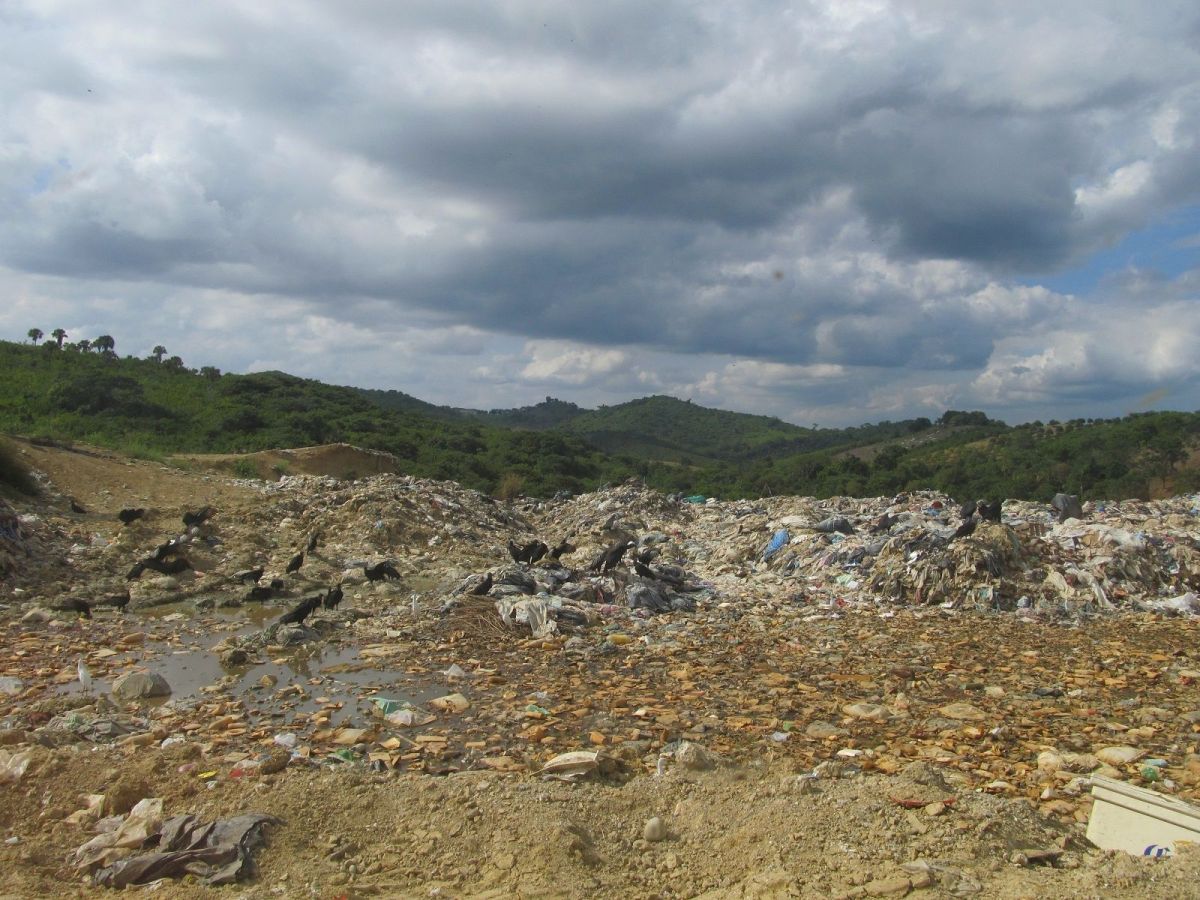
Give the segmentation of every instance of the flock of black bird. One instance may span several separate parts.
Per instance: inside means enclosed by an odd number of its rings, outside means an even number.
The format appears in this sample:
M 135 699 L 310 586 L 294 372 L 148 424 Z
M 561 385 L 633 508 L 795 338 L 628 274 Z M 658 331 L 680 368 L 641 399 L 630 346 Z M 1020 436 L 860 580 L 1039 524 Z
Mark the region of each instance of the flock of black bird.
M 166 575 L 175 575 L 194 567 L 184 554 L 185 540 L 174 538 L 161 544 L 150 554 L 134 563 L 126 576 L 127 581 L 136 580 L 147 570 Z M 266 569 L 262 565 L 234 573 L 233 581 L 251 586 L 243 601 L 261 602 L 270 600 L 286 593 L 286 582 L 281 578 L 273 578 L 265 585 L 260 583 Z M 302 623 L 317 608 L 335 609 L 345 596 L 340 582 L 321 594 L 307 598 L 279 619 L 279 623 Z M 90 619 L 96 606 L 112 606 L 123 613 L 130 601 L 130 591 L 126 589 L 121 593 L 110 595 L 92 603 L 79 598 L 68 598 L 54 605 L 56 609 Z M 294 555 L 285 567 L 285 575 L 298 572 L 307 558 L 319 545 L 320 533 L 315 531 L 307 539 L 304 549 Z M 203 526 L 217 511 L 213 506 L 206 506 L 198 510 L 185 511 L 182 516 L 183 524 L 189 529 Z M 363 567 L 368 579 L 374 581 L 384 578 L 399 579 L 400 575 L 391 563 L 384 562 L 372 567 Z M 124 508 L 117 513 L 118 519 L 124 527 L 145 517 L 147 511 L 143 508 Z
M 578 548 L 570 542 L 573 535 L 569 535 L 552 548 L 542 540 L 536 539 L 520 544 L 510 539 L 506 542 L 508 553 L 515 563 L 531 565 L 546 560 L 560 561 Z M 683 570 L 673 571 L 675 567 L 661 567 L 652 570 L 649 565 L 660 555 L 658 550 L 647 548 L 631 555 L 633 569 L 641 577 L 678 585 L 683 583 Z M 587 571 L 600 574 L 610 574 L 619 566 L 629 552 L 637 546 L 637 541 L 626 536 L 606 546 L 587 567 Z M 487 594 L 495 583 L 493 573 L 469 575 L 453 593 L 460 596 L 465 595 L 483 596 Z
M 971 535 L 981 521 L 1001 522 L 1002 516 L 1002 501 L 998 500 L 993 503 L 981 499 L 962 504 L 959 511 L 962 521 L 950 539 L 952 541 Z
M 341 582 L 327 589 L 325 593 L 306 598 L 278 619 L 276 624 L 303 624 L 304 620 L 316 610 L 323 607 L 328 610 L 334 610 L 345 596 Z M 265 602 L 286 592 L 286 581 L 281 578 L 274 578 L 266 585 L 260 584 L 266 567 L 259 566 L 234 573 L 234 580 L 251 586 L 243 600 L 250 602 Z M 316 551 L 320 541 L 320 531 L 314 531 L 308 538 L 303 549 L 291 557 L 285 568 L 285 574 L 290 575 L 300 570 L 310 554 Z M 399 574 L 387 563 L 387 568 L 399 579 Z
M 184 554 L 184 544 L 178 539 L 171 539 L 158 546 L 151 554 L 136 562 L 125 578 L 134 581 L 146 570 L 174 576 L 193 567 Z M 509 538 L 506 548 L 515 563 L 533 564 L 545 559 L 558 560 L 576 550 L 569 535 L 552 548 L 539 538 L 519 545 Z M 963 503 L 959 510 L 962 521 L 949 541 L 971 536 L 980 521 L 1001 522 L 1003 501 L 989 502 L 983 499 Z M 234 573 L 235 582 L 251 585 L 244 601 L 257 602 L 268 601 L 286 592 L 286 581 L 275 577 L 266 585 L 260 584 L 266 569 L 262 565 Z M 318 608 L 335 609 L 345 596 L 340 582 L 323 593 L 306 598 L 278 619 L 279 624 L 300 624 Z M 623 537 L 604 548 L 587 568 L 590 572 L 604 574 L 612 573 L 637 545 L 637 541 Z M 127 589 L 90 604 L 80 598 L 69 598 L 55 607 L 91 619 L 94 606 L 111 606 L 123 612 L 131 599 Z M 669 567 L 650 568 L 659 551 L 646 548 L 631 555 L 633 571 L 640 577 L 671 582 L 675 580 Z M 363 566 L 363 574 L 370 583 L 400 579 L 401 575 L 389 560 Z M 319 545 L 320 533 L 315 530 L 308 538 L 304 547 L 291 558 L 285 567 L 285 574 L 296 574 Z M 198 510 L 183 512 L 182 521 L 187 528 L 203 526 L 217 511 L 214 507 L 206 506 Z M 459 591 L 473 595 L 485 595 L 493 585 L 492 572 L 474 577 Z M 127 508 L 119 511 L 117 517 L 124 527 L 146 516 L 145 508 Z M 870 526 L 873 533 L 888 531 L 897 518 L 886 514 Z
M 340 583 L 328 589 L 324 594 L 318 594 L 304 599 L 296 606 L 277 620 L 279 624 L 302 624 L 307 617 L 318 608 L 324 608 L 328 610 L 336 609 L 337 605 L 342 601 L 344 594 Z

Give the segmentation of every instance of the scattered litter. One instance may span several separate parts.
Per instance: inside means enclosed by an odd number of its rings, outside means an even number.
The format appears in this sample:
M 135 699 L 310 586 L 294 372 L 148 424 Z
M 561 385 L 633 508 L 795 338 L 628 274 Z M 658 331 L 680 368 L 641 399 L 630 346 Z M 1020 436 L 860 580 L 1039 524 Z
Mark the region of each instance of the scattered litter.
M 1091 780 L 1093 804 L 1087 827 L 1087 837 L 1095 845 L 1106 850 L 1121 850 L 1134 855 L 1159 857 L 1172 854 L 1177 842 L 1200 843 L 1200 808 L 1175 797 L 1168 796 L 1096 774 Z
M 15 784 L 23 777 L 32 760 L 32 752 L 27 750 L 13 753 L 0 747 L 0 783 L 7 784 Z
M 209 886 L 232 883 L 252 873 L 251 853 L 264 843 L 264 826 L 282 824 L 281 820 L 269 815 L 253 813 L 205 823 L 193 815 L 182 815 L 162 820 L 162 799 L 141 800 L 126 816 L 101 820 L 96 826 L 99 834 L 76 850 L 73 862 L 77 870 L 91 872 L 96 885 L 118 888 L 192 874 Z M 149 852 L 136 852 L 157 840 L 157 848 Z
M 599 767 L 601 755 L 599 751 L 574 751 L 557 755 L 546 763 L 538 773 L 545 777 L 565 781 L 573 781 L 595 772 Z

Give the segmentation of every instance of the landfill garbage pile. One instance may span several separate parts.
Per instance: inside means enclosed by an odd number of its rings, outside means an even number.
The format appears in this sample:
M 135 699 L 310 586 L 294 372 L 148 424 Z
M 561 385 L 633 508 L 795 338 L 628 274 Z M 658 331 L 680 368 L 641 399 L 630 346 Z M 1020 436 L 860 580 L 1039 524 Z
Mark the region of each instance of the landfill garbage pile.
M 55 867 L 105 818 L 117 829 L 139 799 L 158 798 L 186 821 L 183 842 L 167 841 L 126 871 L 170 875 L 193 851 L 217 869 L 238 852 L 194 843 L 203 823 L 235 822 L 250 809 L 282 820 L 256 855 L 274 894 L 422 891 L 521 893 L 701 895 L 705 890 L 851 896 L 900 894 L 925 887 L 1008 896 L 999 867 L 1058 879 L 1082 872 L 1076 894 L 1060 879 L 1041 883 L 1046 895 L 1097 895 L 1116 876 L 1082 838 L 1091 807 L 1086 780 L 1098 774 L 1200 801 L 1200 665 L 1196 498 L 1116 503 L 1004 503 L 996 522 L 932 492 L 873 499 L 781 497 L 727 502 L 664 495 L 632 482 L 573 497 L 503 503 L 448 482 L 384 475 L 352 481 L 308 475 L 247 484 L 211 505 L 201 489 L 183 505 L 114 493 L 109 510 L 75 519 L 30 505 L 16 519 L 48 536 L 41 553 L 61 553 L 68 576 L 19 570 L 0 592 L 0 774 L 15 802 L 0 814 L 0 852 L 35 894 L 72 872 Z M 79 816 L 77 795 L 100 796 L 117 808 Z M 121 506 L 145 506 L 145 515 L 118 523 Z M 752 847 L 792 847 L 773 863 Z M 118 859 L 88 860 L 83 871 L 105 872 Z
M 813 598 L 910 605 L 932 605 L 1070 616 L 1120 608 L 1148 608 L 1200 588 L 1200 542 L 1194 497 L 1150 502 L 1088 503 L 1083 508 L 1084 519 L 1060 518 L 1053 506 L 1029 502 L 1006 501 L 1000 522 L 978 521 L 965 536 L 954 537 L 964 521 L 952 499 L 933 493 L 911 493 L 888 499 L 848 499 L 775 498 L 733 504 L 710 501 L 698 508 L 682 549 L 708 577 L 732 574 L 753 583 L 769 570 Z

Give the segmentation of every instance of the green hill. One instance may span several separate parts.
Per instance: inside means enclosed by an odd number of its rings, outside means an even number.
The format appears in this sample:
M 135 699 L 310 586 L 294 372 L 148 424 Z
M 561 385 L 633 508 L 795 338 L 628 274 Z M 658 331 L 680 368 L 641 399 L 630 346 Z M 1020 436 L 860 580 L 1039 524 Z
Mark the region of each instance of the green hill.
M 353 391 L 377 407 L 394 412 L 409 413 L 450 421 L 461 421 L 464 417 L 454 409 L 429 403 L 400 391 L 347 387 L 346 390 Z
M 879 496 L 914 490 L 937 489 L 963 500 L 980 497 L 1049 500 L 1059 491 L 1078 494 L 1083 499 L 1151 498 L 1200 490 L 1200 413 L 1156 412 L 1137 414 L 1118 419 L 1026 424 L 1012 428 L 1001 423 L 965 424 L 950 412 L 917 438 L 897 439 L 870 447 L 870 453 L 850 452 L 845 448 L 762 458 L 740 466 L 725 464 L 707 467 L 692 474 L 696 490 L 720 496 L 799 492 L 819 496 Z
M 666 396 L 652 396 L 580 414 L 566 422 L 562 429 L 584 438 L 606 452 L 626 454 L 654 459 L 680 461 L 709 461 L 741 459 L 759 449 L 804 438 L 810 431 L 770 417 L 742 414 L 707 408 Z
M 0 432 L 82 441 L 143 456 L 160 457 L 172 452 L 232 453 L 344 441 L 396 454 L 415 475 L 456 480 L 470 487 L 492 492 L 520 489 L 540 496 L 562 489 L 579 491 L 632 474 L 628 465 L 606 457 L 576 437 L 556 433 L 516 432 L 467 422 L 455 423 L 401 410 L 385 410 L 356 391 L 276 372 L 241 375 L 220 373 L 210 368 L 197 372 L 176 364 L 56 347 L 52 342 L 38 347 L 0 341 Z
M 544 401 L 535 405 L 511 409 L 495 409 L 487 411 L 457 410 L 460 414 L 480 420 L 490 425 L 509 428 L 541 430 L 561 427 L 587 411 L 575 404 L 547 397 Z
M 934 488 L 958 497 L 1049 498 L 1060 489 L 1087 498 L 1149 497 L 1200 490 L 1200 414 L 1172 412 L 1144 413 L 1119 419 L 1008 426 L 979 412 L 948 411 L 935 422 L 925 418 L 840 429 L 804 428 L 773 418 L 711 409 L 659 395 L 590 411 L 552 397 L 531 407 L 483 412 L 435 406 L 398 391 L 371 391 L 330 385 L 281 373 L 223 374 L 209 366 L 195 372 L 173 359 L 117 357 L 109 338 L 102 353 L 72 345 L 0 343 L 0 432 L 83 441 L 137 455 L 159 457 L 175 452 L 232 453 L 340 442 L 393 452 L 412 474 L 453 480 L 490 493 L 548 495 L 560 490 L 576 492 L 636 474 L 659 489 L 731 498 L 779 494 L 868 496 Z

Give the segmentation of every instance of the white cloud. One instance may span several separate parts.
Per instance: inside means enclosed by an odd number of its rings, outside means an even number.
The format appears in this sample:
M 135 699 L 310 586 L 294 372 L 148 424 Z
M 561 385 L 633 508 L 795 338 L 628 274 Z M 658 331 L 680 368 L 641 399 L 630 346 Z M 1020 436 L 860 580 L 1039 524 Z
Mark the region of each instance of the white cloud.
M 551 385 L 569 385 L 576 386 L 594 382 L 615 372 L 628 369 L 628 357 L 624 351 L 609 349 L 594 349 L 558 341 L 534 341 L 526 344 L 525 353 L 531 359 L 520 371 L 521 378 L 531 383 Z
M 592 405 L 661 390 L 777 415 L 823 414 L 843 421 L 976 402 L 1016 411 L 1020 403 L 1103 402 L 1107 391 L 1168 379 L 1180 404 L 1200 395 L 1184 344 L 1192 336 L 1187 275 L 1156 299 L 1132 281 L 1070 296 L 1036 285 L 1038 276 L 1079 262 L 1175 210 L 1200 205 L 1200 66 L 1191 39 L 1200 23 L 1196 4 L 1171 0 L 1130 13 L 1128 3 L 936 0 L 791 3 L 692 2 L 392 4 L 286 2 L 121 6 L 17 0 L 0 20 L 0 282 L 11 299 L 0 326 L 17 338 L 33 325 L 113 333 L 122 348 L 165 343 L 189 362 L 237 370 L 264 365 L 333 380 L 400 388 L 442 403 L 513 406 L 557 389 Z M 1126 328 L 1158 335 L 1125 340 Z

